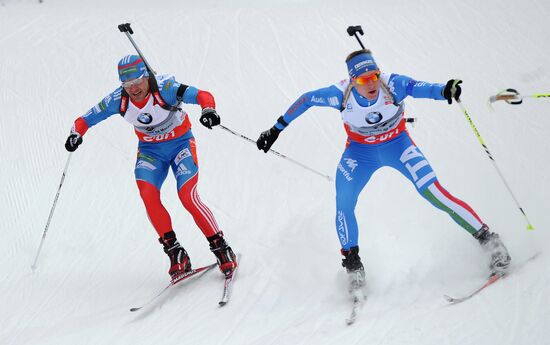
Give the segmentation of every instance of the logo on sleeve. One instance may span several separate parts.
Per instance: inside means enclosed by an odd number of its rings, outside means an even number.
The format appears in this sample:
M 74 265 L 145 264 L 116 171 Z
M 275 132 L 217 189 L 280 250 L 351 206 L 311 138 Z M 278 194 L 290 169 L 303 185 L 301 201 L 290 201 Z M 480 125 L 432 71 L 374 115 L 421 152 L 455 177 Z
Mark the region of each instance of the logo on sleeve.
M 107 95 L 98 105 L 99 109 L 102 111 L 103 111 L 107 108 L 109 104 L 112 99 L 111 95 Z
M 340 102 L 339 103 L 338 97 L 334 96 L 333 97 L 329 97 L 328 100 L 329 104 L 332 106 L 338 106 Z
M 317 97 L 313 95 L 310 101 L 313 103 L 325 104 L 326 103 L 324 98 L 322 97 Z

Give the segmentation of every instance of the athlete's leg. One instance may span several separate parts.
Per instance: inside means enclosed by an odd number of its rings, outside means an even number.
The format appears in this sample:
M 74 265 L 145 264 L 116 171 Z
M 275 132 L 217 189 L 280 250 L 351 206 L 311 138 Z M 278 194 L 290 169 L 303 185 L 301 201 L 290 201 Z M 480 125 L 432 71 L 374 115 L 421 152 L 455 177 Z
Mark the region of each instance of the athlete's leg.
M 452 195 L 444 188 L 440 184 L 435 173 L 425 157 L 420 150 L 413 142 L 408 135 L 408 133 L 404 133 L 400 137 L 393 141 L 388 146 L 388 151 L 383 156 L 388 158 L 386 164 L 391 166 L 398 170 L 412 182 L 419 193 L 434 206 L 450 215 L 453 220 L 472 235 L 483 227 L 483 222 L 470 206 Z
M 136 182 L 148 216 L 153 226 L 161 238 L 168 232 L 172 231 L 171 218 L 163 205 L 160 198 L 160 188 L 167 175 L 168 169 L 168 164 L 164 162 L 158 157 L 146 151 L 141 151 L 138 155 L 134 173 L 135 173 Z
M 358 246 L 358 227 L 356 217 L 354 212 L 359 194 L 367 183 L 374 172 L 378 169 L 379 165 L 376 155 L 368 154 L 373 149 L 367 145 L 352 142 L 345 150 L 338 165 L 336 173 L 336 230 L 343 250 L 348 250 L 352 247 Z
M 219 268 L 227 277 L 232 275 L 233 271 L 237 266 L 237 259 L 232 249 L 228 244 L 223 236 L 223 232 L 219 228 L 214 216 L 211 211 L 201 200 L 197 192 L 198 172 L 198 164 L 194 137 L 184 142 L 178 150 L 177 154 L 171 163 L 172 169 L 177 181 L 178 195 L 184 207 L 192 216 L 196 224 L 208 240 L 210 245 L 210 249 L 217 258 Z
M 184 207 L 192 216 L 196 224 L 206 237 L 209 238 L 215 235 L 220 231 L 216 221 L 211 211 L 201 200 L 197 192 L 198 172 L 198 164 L 196 156 L 195 141 L 191 138 L 181 145 L 178 153 L 171 163 L 172 169 L 177 181 L 178 195 Z

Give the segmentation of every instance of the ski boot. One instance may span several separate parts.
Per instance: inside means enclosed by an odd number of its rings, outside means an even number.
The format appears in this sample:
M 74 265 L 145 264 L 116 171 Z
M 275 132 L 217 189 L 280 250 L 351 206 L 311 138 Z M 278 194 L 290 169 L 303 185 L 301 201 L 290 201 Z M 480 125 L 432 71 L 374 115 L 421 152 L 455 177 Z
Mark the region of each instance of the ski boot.
M 506 247 L 505 247 L 498 234 L 490 231 L 488 226 L 484 224 L 482 228 L 475 233 L 473 235 L 485 250 L 490 253 L 491 259 L 489 267 L 493 275 L 495 274 L 502 275 L 506 274 L 510 264 L 511 258 Z
M 234 270 L 236 269 L 237 265 L 236 255 L 233 252 L 231 248 L 227 243 L 223 237 L 223 233 L 219 232 L 213 236 L 207 238 L 210 245 L 210 249 L 216 256 L 220 271 L 228 278 L 232 276 Z
M 166 232 L 163 237 L 159 238 L 159 242 L 163 245 L 164 251 L 170 259 L 171 266 L 168 273 L 172 278 L 173 281 L 180 274 L 191 271 L 191 263 L 188 254 L 185 250 L 179 243 L 177 240 L 174 231 Z
M 346 268 L 348 276 L 349 290 L 350 293 L 360 289 L 364 289 L 366 282 L 366 278 L 364 268 L 360 258 L 358 254 L 359 250 L 359 246 L 355 246 L 350 248 L 349 250 L 342 249 L 341 254 L 345 257 L 342 260 L 342 266 Z

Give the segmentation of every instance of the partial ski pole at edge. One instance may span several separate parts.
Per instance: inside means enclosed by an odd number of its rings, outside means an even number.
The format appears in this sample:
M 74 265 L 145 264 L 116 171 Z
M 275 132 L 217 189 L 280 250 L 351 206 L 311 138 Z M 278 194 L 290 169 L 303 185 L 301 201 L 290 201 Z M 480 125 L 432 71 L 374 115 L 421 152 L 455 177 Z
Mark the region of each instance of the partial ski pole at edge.
M 502 181 L 516 204 L 516 205 L 524 217 L 527 223 L 527 230 L 534 230 L 534 228 L 513 192 L 509 186 L 502 173 L 497 165 L 495 160 L 483 140 L 479 132 L 470 117 L 467 110 L 462 103 L 461 100 L 457 100 L 457 104 L 459 105 L 471 127 L 478 139 L 494 166 Z
M 537 99 L 540 98 L 550 98 L 550 93 L 538 93 L 526 95 L 521 95 L 517 90 L 512 88 L 507 89 L 502 91 L 494 95 L 489 98 L 489 105 L 497 101 L 504 101 L 509 104 L 516 105 L 522 104 L 524 98 L 529 98 Z
M 325 175 L 299 162 L 289 157 L 274 150 L 270 149 L 271 150 L 267 151 L 278 156 L 295 164 L 328 180 L 329 181 L 333 181 L 333 178 L 327 175 Z M 219 127 L 224 130 L 236 136 L 240 137 L 253 144 L 256 145 L 256 141 L 253 140 L 224 126 L 223 125 L 219 125 L 216 127 Z
M 34 271 L 37 267 L 36 265 L 44 242 L 46 237 L 47 233 L 57 202 L 59 198 L 61 188 L 63 184 L 71 157 L 73 153 L 69 153 L 64 169 L 62 175 L 59 186 L 57 190 L 51 210 L 42 236 L 41 241 L 33 263 L 30 268 Z

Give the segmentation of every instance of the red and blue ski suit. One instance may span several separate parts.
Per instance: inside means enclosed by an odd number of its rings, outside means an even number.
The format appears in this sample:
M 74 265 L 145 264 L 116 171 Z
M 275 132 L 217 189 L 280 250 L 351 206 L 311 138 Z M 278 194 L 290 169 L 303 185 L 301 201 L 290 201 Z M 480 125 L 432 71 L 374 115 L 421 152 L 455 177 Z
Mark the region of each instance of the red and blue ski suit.
M 197 192 L 198 172 L 198 164 L 195 141 L 191 129 L 191 124 L 186 113 L 178 107 L 181 103 L 198 104 L 203 108 L 216 108 L 213 96 L 208 92 L 199 90 L 191 86 L 184 86 L 183 95 L 177 95 L 181 85 L 171 76 L 156 76 L 158 94 L 150 94 L 139 104 L 134 104 L 131 100 L 125 104 L 121 101 L 122 87 L 116 89 L 84 115 L 76 119 L 72 131 L 84 135 L 88 129 L 115 114 L 124 113 L 124 119 L 134 126 L 135 132 L 139 139 L 137 159 L 134 172 L 137 185 L 151 223 L 161 238 L 168 232 L 173 230 L 170 216 L 160 200 L 160 190 L 170 168 L 177 181 L 178 196 L 184 207 L 193 217 L 197 225 L 206 237 L 211 237 L 220 231 L 211 210 L 202 202 Z M 162 108 L 163 102 L 176 108 L 171 111 Z

